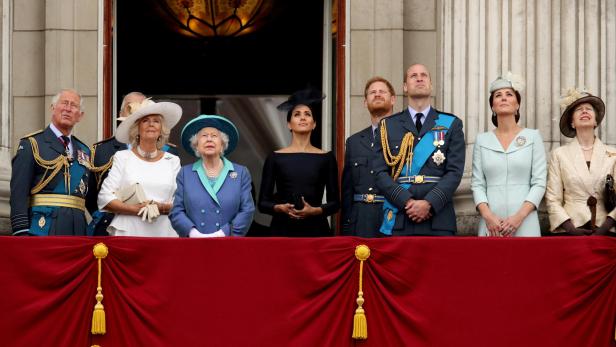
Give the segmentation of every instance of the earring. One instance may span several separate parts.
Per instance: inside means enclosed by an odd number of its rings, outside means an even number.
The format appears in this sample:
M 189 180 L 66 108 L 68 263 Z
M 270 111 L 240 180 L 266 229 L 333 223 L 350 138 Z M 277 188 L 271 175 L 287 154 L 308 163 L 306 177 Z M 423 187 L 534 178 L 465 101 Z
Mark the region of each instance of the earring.
M 157 142 L 160 142 L 162 140 L 162 136 L 160 136 L 157 138 Z
M 136 138 L 137 145 L 138 144 L 140 143 L 140 135 L 137 135 Z
M 571 128 L 574 129 L 575 129 L 575 127 L 573 123 L 571 123 Z

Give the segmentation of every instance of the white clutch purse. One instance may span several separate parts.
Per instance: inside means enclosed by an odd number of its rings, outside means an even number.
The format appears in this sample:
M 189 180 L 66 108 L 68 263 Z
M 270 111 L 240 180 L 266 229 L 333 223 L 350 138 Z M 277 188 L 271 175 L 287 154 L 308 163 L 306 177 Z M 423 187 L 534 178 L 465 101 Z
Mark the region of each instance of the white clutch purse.
M 147 201 L 144 190 L 138 182 L 129 186 L 119 189 L 115 194 L 119 200 L 125 203 L 130 204 L 139 204 Z

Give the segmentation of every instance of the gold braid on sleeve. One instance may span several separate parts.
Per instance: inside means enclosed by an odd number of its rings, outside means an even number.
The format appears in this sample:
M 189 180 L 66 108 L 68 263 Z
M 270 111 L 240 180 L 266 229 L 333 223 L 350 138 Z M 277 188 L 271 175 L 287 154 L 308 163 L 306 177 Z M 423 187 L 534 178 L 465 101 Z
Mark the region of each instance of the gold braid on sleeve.
M 40 154 L 37 141 L 33 137 L 29 137 L 35 162 L 40 166 L 46 170 L 41 180 L 36 186 L 31 189 L 30 193 L 35 194 L 41 191 L 58 173 L 64 167 L 64 174 L 66 193 L 69 194 L 70 180 L 69 162 L 66 156 L 60 155 L 56 158 L 52 160 L 46 160 L 41 157 Z M 48 174 L 50 170 L 52 170 L 50 174 Z
M 381 143 L 383 150 L 383 155 L 386 163 L 392 170 L 391 174 L 394 180 L 398 178 L 406 162 L 407 165 L 407 170 L 410 169 L 410 165 L 413 157 L 413 149 L 414 137 L 411 132 L 407 132 L 403 137 L 398 154 L 394 156 L 391 152 L 389 145 L 385 120 L 383 120 L 380 127 Z
M 96 152 L 96 146 L 91 147 L 90 164 L 90 171 L 95 174 L 96 181 L 97 185 L 97 189 L 101 189 L 100 188 L 102 181 L 102 177 L 106 171 L 107 172 L 111 167 L 113 162 L 113 155 L 107 163 L 101 166 L 95 166 L 94 161 L 95 156 Z

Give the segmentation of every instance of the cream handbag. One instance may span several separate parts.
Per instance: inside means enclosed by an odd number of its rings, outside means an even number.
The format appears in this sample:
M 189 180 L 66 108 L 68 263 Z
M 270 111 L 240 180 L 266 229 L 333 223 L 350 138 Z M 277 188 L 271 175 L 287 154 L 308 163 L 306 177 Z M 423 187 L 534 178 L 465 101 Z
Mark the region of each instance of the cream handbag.
M 144 190 L 138 182 L 129 186 L 122 188 L 115 193 L 118 199 L 127 204 L 139 204 L 147 201 Z
M 142 217 L 142 221 L 152 223 L 160 214 L 157 206 L 155 202 L 148 200 L 142 187 L 138 182 L 129 186 L 122 188 L 114 194 L 124 203 L 137 205 L 148 201 L 148 204 L 141 208 L 137 215 Z

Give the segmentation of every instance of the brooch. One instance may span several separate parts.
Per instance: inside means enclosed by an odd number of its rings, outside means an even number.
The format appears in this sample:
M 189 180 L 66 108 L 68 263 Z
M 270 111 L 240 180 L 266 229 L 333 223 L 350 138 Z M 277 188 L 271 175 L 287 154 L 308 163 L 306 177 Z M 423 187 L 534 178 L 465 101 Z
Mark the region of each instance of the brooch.
M 519 136 L 516 138 L 516 142 L 517 146 L 523 146 L 526 142 L 526 138 L 523 136 Z
M 231 172 L 229 175 L 230 178 L 235 179 L 237 178 L 237 172 Z
M 444 162 L 446 158 L 444 154 L 439 149 L 433 154 L 432 159 L 437 166 L 439 166 L 444 163 Z

